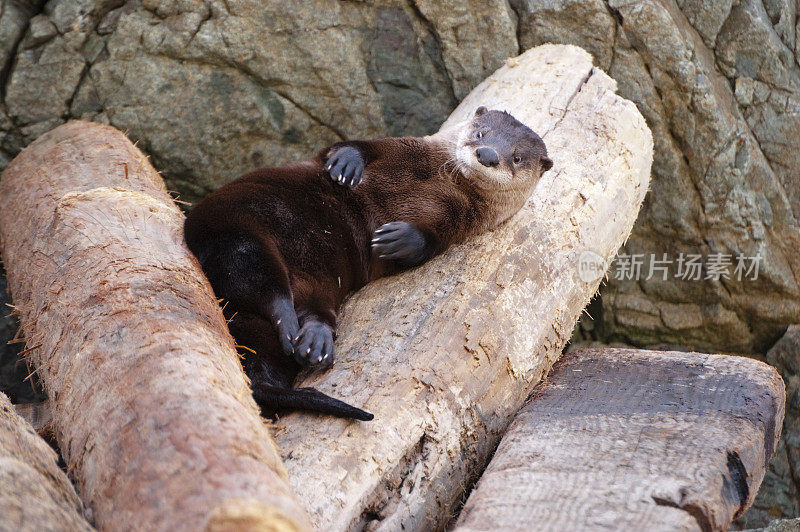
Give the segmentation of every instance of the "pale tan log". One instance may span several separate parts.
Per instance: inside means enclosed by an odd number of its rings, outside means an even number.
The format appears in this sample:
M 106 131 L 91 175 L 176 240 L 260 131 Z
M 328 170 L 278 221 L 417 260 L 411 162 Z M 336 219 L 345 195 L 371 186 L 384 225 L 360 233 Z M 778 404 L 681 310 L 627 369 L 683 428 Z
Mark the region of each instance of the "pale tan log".
M 277 435 L 295 492 L 320 530 L 373 529 L 432 530 L 444 526 L 467 487 L 479 473 L 513 415 L 559 355 L 581 311 L 599 286 L 599 278 L 584 283 L 577 275 L 578 257 L 586 249 L 597 253 L 599 261 L 608 261 L 628 236 L 648 186 L 652 152 L 652 137 L 635 105 L 615 95 L 615 82 L 592 66 L 590 55 L 576 47 L 545 45 L 514 59 L 475 89 L 453 113 L 445 128 L 469 116 L 479 104 L 508 111 L 542 135 L 556 167 L 545 175 L 527 206 L 504 227 L 454 248 L 421 268 L 370 284 L 347 302 L 340 316 L 337 366 L 304 382 L 376 414 L 374 422 L 357 423 L 296 413 L 285 418 Z
M 29 532 L 73 532 L 94 530 L 84 517 L 84 507 L 68 478 L 59 467 L 57 455 L 53 450 L 22 417 L 15 413 L 13 406 L 5 395 L 0 392 L 0 531 Z
M 96 525 L 103 530 L 226 530 L 247 525 L 267 530 L 296 530 L 308 527 L 307 518 L 290 493 L 278 451 L 255 405 L 222 314 L 202 271 L 182 241 L 182 216 L 153 167 L 122 133 L 108 126 L 73 121 L 42 136 L 13 159 L 0 180 L 0 236 L 9 283 L 27 343 L 28 355 L 50 397 L 54 432 L 67 466 L 85 503 L 92 509 Z
M 586 349 L 564 355 L 513 422 L 460 515 L 457 532 L 508 530 L 513 531 L 615 530 L 690 531 L 726 530 L 753 502 L 779 438 L 784 412 L 785 394 L 783 380 L 772 366 L 744 357 L 691 353 L 612 349 Z

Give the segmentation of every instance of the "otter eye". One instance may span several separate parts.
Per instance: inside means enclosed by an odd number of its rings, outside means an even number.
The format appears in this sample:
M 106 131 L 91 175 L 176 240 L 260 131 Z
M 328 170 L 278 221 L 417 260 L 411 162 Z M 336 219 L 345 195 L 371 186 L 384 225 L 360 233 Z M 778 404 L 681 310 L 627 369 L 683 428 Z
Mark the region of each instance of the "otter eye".
M 516 154 L 513 158 L 513 162 L 517 164 L 519 164 L 521 161 L 521 157 L 517 155 Z
M 476 131 L 476 136 L 479 140 L 480 139 L 483 137 L 483 133 L 482 131 L 478 131 L 477 133 Z

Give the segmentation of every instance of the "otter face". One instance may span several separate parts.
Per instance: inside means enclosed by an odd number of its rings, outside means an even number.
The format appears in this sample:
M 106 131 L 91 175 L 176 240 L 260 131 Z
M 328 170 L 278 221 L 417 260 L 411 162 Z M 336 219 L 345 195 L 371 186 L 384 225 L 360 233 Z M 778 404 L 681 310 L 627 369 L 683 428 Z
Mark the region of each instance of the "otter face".
M 526 188 L 534 186 L 544 172 L 552 168 L 553 162 L 548 156 L 544 142 L 536 133 L 506 112 L 490 110 L 482 106 L 477 109 L 470 125 L 457 141 L 456 157 L 465 168 L 465 173 L 490 187 L 515 188 L 521 185 Z

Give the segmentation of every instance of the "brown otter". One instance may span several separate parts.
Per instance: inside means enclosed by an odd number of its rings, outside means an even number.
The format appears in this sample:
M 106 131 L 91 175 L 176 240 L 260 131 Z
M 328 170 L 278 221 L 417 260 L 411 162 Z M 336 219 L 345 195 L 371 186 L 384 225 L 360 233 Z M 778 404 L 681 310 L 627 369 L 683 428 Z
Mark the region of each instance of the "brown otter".
M 294 380 L 304 366 L 324 367 L 332 363 L 337 311 L 346 295 L 374 279 L 423 263 L 459 240 L 497 226 L 521 208 L 542 174 L 553 166 L 541 137 L 509 114 L 480 107 L 469 121 L 436 137 L 407 137 L 338 143 L 320 152 L 315 158 L 283 167 L 254 170 L 210 194 L 191 211 L 185 223 L 185 240 L 200 262 L 218 297 L 227 300 L 225 310 L 234 339 L 248 349 L 242 353 L 244 367 L 251 380 L 254 397 L 266 414 L 282 409 L 301 409 L 362 420 L 372 419 L 373 415 L 309 388 L 293 389 Z

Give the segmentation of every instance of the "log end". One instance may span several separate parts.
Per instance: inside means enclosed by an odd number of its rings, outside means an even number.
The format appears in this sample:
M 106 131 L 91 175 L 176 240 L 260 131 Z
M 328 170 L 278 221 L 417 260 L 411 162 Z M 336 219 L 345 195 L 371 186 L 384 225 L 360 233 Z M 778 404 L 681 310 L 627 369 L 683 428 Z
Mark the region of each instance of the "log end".
M 287 513 L 276 511 L 275 507 L 265 504 L 255 499 L 231 499 L 225 501 L 211 512 L 209 521 L 206 527 L 206 532 L 296 532 L 308 530 L 307 525 L 291 518 Z
M 493 459 L 463 509 L 459 521 L 462 530 L 494 528 L 515 529 L 524 523 L 537 522 L 550 529 L 677 529 L 724 530 L 752 504 L 780 436 L 785 400 L 784 383 L 775 368 L 745 357 L 622 349 L 585 349 L 564 355 L 504 436 Z

